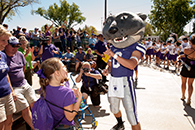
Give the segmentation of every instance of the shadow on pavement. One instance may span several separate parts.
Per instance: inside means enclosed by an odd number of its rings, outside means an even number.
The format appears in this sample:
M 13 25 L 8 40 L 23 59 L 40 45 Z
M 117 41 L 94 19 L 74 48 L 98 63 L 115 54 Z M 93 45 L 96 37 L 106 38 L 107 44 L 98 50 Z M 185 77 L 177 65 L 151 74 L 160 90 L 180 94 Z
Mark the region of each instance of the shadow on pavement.
M 105 109 L 101 109 L 101 107 L 95 107 L 92 105 L 88 105 L 89 108 L 95 117 L 100 117 L 109 116 L 110 114 L 111 113 L 106 113 L 106 110 Z
M 190 116 L 192 119 L 194 124 L 195 124 L 195 109 L 190 106 L 186 105 L 186 103 L 187 102 L 183 101 L 184 111 L 187 113 L 183 115 L 187 117 Z M 195 128 L 194 125 L 191 125 L 194 127 L 195 130 Z

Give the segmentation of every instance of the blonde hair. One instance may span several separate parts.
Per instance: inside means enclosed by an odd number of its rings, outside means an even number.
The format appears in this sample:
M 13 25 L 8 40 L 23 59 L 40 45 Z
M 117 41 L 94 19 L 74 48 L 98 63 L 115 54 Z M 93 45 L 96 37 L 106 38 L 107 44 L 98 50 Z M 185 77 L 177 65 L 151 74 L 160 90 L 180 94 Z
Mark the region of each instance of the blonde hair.
M 90 48 L 88 48 L 87 51 L 92 51 L 92 49 Z
M 82 65 L 82 66 L 87 65 L 89 65 L 90 68 L 91 66 L 89 62 L 84 62 Z
M 9 36 L 10 38 L 11 34 L 4 26 L 0 25 L 0 37 L 5 36 Z

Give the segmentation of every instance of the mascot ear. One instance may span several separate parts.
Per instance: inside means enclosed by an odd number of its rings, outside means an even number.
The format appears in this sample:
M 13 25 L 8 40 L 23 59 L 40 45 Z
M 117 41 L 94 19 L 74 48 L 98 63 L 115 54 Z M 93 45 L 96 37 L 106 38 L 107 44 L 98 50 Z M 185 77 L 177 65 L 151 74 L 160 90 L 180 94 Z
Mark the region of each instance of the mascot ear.
M 147 17 L 147 15 L 140 13 L 137 14 L 144 22 Z

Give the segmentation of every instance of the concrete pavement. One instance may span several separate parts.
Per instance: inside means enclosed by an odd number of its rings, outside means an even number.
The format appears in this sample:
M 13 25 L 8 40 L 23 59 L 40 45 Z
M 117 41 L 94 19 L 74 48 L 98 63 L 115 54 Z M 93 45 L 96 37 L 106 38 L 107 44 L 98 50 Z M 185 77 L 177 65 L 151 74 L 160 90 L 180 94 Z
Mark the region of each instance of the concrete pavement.
M 184 102 L 180 100 L 181 96 L 181 90 L 180 85 L 181 83 L 180 76 L 175 75 L 166 71 L 161 72 L 159 69 L 155 69 L 153 67 L 139 66 L 138 71 L 138 88 L 136 89 L 138 106 L 138 118 L 141 124 L 142 130 L 195 130 L 195 97 L 193 93 L 191 106 L 186 106 Z M 90 98 L 88 98 L 88 105 L 90 109 L 96 118 L 98 122 L 98 126 L 97 126 L 96 130 L 108 130 L 112 128 L 117 122 L 113 115 L 110 111 L 109 106 L 107 99 L 107 95 L 101 95 L 101 108 L 96 108 L 91 105 Z M 121 102 L 122 117 L 125 122 L 125 130 L 131 130 L 131 127 L 128 121 L 123 107 Z M 92 120 L 90 117 L 87 117 L 85 121 L 82 122 L 84 129 L 90 129 L 91 125 L 90 124 Z M 38 90 L 39 86 L 38 79 L 36 74 L 34 74 L 33 79 L 33 88 Z M 70 79 L 70 87 L 74 86 Z M 77 86 L 80 87 L 82 83 L 78 83 Z M 72 77 L 75 78 L 76 76 Z

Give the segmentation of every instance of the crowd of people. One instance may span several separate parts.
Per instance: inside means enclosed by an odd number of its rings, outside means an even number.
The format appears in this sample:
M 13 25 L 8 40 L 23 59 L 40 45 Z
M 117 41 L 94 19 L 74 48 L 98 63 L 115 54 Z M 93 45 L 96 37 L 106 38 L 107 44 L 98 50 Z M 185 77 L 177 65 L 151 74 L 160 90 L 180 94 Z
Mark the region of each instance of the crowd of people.
M 11 129 L 12 123 L 12 113 L 22 111 L 22 116 L 29 126 L 33 129 L 32 118 L 31 112 L 33 105 L 37 99 L 35 92 L 32 87 L 32 76 L 34 72 L 41 73 L 40 79 L 41 93 L 47 100 L 53 101 L 54 98 L 50 99 L 51 98 L 51 94 L 55 89 L 62 97 L 59 99 L 63 99 L 66 101 L 59 102 L 58 105 L 62 106 L 66 109 L 71 111 L 73 110 L 76 112 L 71 114 L 65 112 L 66 118 L 60 123 L 68 125 L 67 128 L 71 128 L 74 123 L 73 119 L 77 112 L 81 101 L 81 94 L 78 89 L 73 91 L 75 93 L 70 94 L 71 89 L 67 89 L 58 91 L 55 88 L 59 87 L 64 81 L 67 77 L 68 70 L 70 70 L 70 64 L 75 61 L 75 74 L 79 73 L 83 76 L 76 81 L 88 79 L 88 78 L 96 84 L 97 84 L 94 79 L 101 79 L 102 77 L 99 71 L 95 70 L 96 64 L 92 51 L 95 47 L 95 43 L 99 41 L 99 37 L 103 38 L 102 34 L 95 37 L 95 34 L 91 34 L 92 37 L 88 37 L 89 35 L 84 31 L 76 32 L 72 29 L 65 31 L 66 22 L 64 22 L 62 26 L 58 28 L 56 28 L 53 34 L 49 31 L 53 25 L 53 24 L 49 27 L 45 24 L 45 33 L 43 33 L 37 28 L 34 29 L 34 32 L 27 33 L 27 29 L 17 26 L 17 30 L 13 32 L 8 32 L 8 25 L 0 25 L 1 63 L 2 77 L 3 79 L 1 83 L 1 94 L 0 100 L 3 105 L 0 109 L 3 116 L 0 121 L 0 129 Z M 99 106 L 100 102 L 100 95 L 94 99 L 92 98 L 94 102 L 93 106 Z M 88 73 L 81 71 L 88 66 L 88 72 L 93 72 L 94 70 L 95 74 L 86 75 Z M 63 112 L 59 113 L 54 112 L 56 120 L 61 116 Z M 85 97 L 86 90 L 83 91 L 81 90 L 83 97 Z M 84 88 L 93 88 L 91 85 Z M 72 99 L 71 102 L 67 102 L 67 99 Z M 75 49 L 79 50 L 74 54 Z M 87 53 L 83 52 L 87 49 Z M 67 95 L 66 98 L 62 95 Z M 86 93 L 90 95 L 92 93 Z M 103 41 L 101 40 L 103 44 L 104 45 Z
M 66 29 L 66 21 L 64 21 L 64 22 L 61 26 L 57 27 L 55 27 L 54 32 L 52 32 L 50 31 L 53 26 L 54 22 L 49 28 L 47 24 L 44 27 L 45 31 L 44 32 L 42 31 L 37 27 L 34 28 L 33 32 L 31 31 L 27 32 L 27 29 L 20 26 L 17 26 L 17 29 L 13 29 L 13 31 L 10 31 L 11 34 L 17 38 L 18 38 L 21 36 L 25 36 L 27 40 L 31 43 L 31 46 L 36 46 L 40 47 L 41 38 L 44 38 L 48 36 L 52 36 L 52 40 L 55 46 L 59 48 L 61 52 L 66 52 L 67 47 L 70 47 L 70 50 L 71 52 L 78 48 L 80 46 L 82 46 L 84 49 L 85 50 L 90 47 L 92 50 L 95 46 L 96 41 L 97 43 L 97 35 L 94 34 L 93 29 L 91 33 L 92 34 L 88 34 L 86 30 L 86 28 L 84 31 L 79 28 L 76 32 L 73 28 L 69 29 Z M 4 25 L 7 26 L 8 29 L 8 25 Z
M 182 93 L 181 100 L 185 100 L 186 99 L 185 92 L 187 87 L 186 86 L 186 82 L 188 85 L 188 96 L 187 100 L 186 105 L 190 105 L 191 103 L 191 98 L 193 91 L 193 83 L 195 76 L 195 72 L 194 74 L 195 68 L 195 62 L 194 64 L 195 56 L 195 50 L 194 46 L 195 42 L 194 41 L 195 36 L 193 33 L 190 37 L 182 36 L 179 39 L 177 34 L 171 34 L 172 37 L 167 39 L 167 41 L 165 42 L 157 40 L 158 41 L 154 40 L 152 41 L 149 37 L 147 40 L 143 40 L 142 43 L 145 45 L 146 49 L 146 53 L 144 57 L 142 57 L 140 64 L 148 64 L 148 65 L 152 64 L 152 60 L 154 61 L 156 66 L 163 68 L 167 70 L 170 70 L 175 73 L 178 75 L 181 75 L 181 82 L 182 80 L 181 87 L 181 91 Z M 170 69 L 170 68 L 171 63 L 173 65 L 175 69 Z
M 165 42 L 157 40 L 151 40 L 151 38 L 146 39 L 148 40 L 143 40 L 142 42 L 145 46 L 147 50 L 146 49 L 145 60 L 144 57 L 143 57 L 140 63 L 141 64 L 145 62 L 147 64 L 151 64 L 153 59 L 154 62 L 155 60 L 155 65 L 159 67 L 161 67 L 167 70 L 171 69 L 170 68 L 170 65 L 173 64 L 175 68 L 175 69 L 171 71 L 176 72 L 178 68 L 179 69 L 181 65 L 181 61 L 178 60 L 178 57 L 183 54 L 184 54 L 184 49 L 189 47 L 191 46 L 189 42 L 187 37 L 183 37 L 182 39 L 178 39 L 178 37 L 176 33 L 175 36 L 176 39 L 167 39 L 167 41 Z
M 65 30 L 66 26 L 66 21 L 65 21 L 60 27 L 56 27 L 54 32 L 49 32 L 53 25 L 53 24 L 49 27 L 45 24 L 45 33 L 38 29 L 40 28 L 35 27 L 33 32 L 27 32 L 27 29 L 17 25 L 17 30 L 8 31 L 8 25 L 0 25 L 0 78 L 1 76 L 0 85 L 0 112 L 2 116 L 0 118 L 0 129 L 11 129 L 12 123 L 12 117 L 13 113 L 21 111 L 24 119 L 33 130 L 31 110 L 37 98 L 32 87 L 32 77 L 33 73 L 38 71 L 40 80 L 41 90 L 41 94 L 48 100 L 52 102 L 58 101 L 57 104 L 70 111 L 75 111 L 75 113 L 64 112 L 61 110 L 55 110 L 51 105 L 50 107 L 55 119 L 57 120 L 65 114 L 65 118 L 60 122 L 65 125 L 67 129 L 72 129 L 74 124 L 73 120 L 79 107 L 82 97 L 87 101 L 88 96 L 91 96 L 92 104 L 97 107 L 100 105 L 100 95 L 93 96 L 92 91 L 97 84 L 96 80 L 102 79 L 104 83 L 107 82 L 106 75 L 102 70 L 106 67 L 107 63 L 103 60 L 105 54 L 113 56 L 115 55 L 107 51 L 111 46 L 111 44 L 105 40 L 103 34 L 96 35 L 93 33 L 89 35 L 87 32 L 80 29 L 76 32 L 73 28 Z M 180 40 L 176 34 L 176 41 L 168 40 L 164 42 L 157 40 L 152 41 L 150 38 L 142 40 L 141 42 L 146 49 L 146 53 L 141 59 L 139 63 L 142 64 L 151 64 L 153 59 L 156 66 L 169 70 L 172 63 L 175 67 L 174 72 L 179 70 L 181 65 L 184 61 L 192 68 L 189 70 L 183 65 L 181 72 L 182 86 L 181 84 L 182 94 L 181 100 L 185 100 L 186 83 L 188 78 L 188 92 L 187 105 L 190 105 L 191 101 L 191 97 L 193 90 L 193 86 L 195 66 L 195 46 L 195 37 L 193 34 L 190 38 L 184 37 Z M 70 71 L 70 66 L 72 62 L 76 62 L 73 75 L 79 74 L 76 78 L 76 82 L 82 81 L 81 93 L 77 88 L 72 92 L 70 88 L 64 87 L 61 85 L 68 77 L 67 73 Z M 137 81 L 137 69 L 138 61 L 132 68 L 136 71 L 135 81 Z M 92 51 L 93 49 L 97 56 L 97 60 L 94 60 L 94 55 Z M 111 104 L 117 104 L 115 102 L 110 100 Z M 52 95 L 58 95 L 57 97 L 53 97 Z M 121 113 L 115 113 L 119 115 Z

